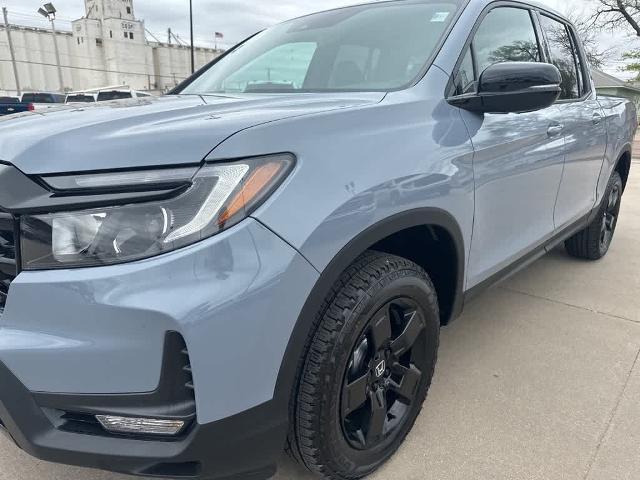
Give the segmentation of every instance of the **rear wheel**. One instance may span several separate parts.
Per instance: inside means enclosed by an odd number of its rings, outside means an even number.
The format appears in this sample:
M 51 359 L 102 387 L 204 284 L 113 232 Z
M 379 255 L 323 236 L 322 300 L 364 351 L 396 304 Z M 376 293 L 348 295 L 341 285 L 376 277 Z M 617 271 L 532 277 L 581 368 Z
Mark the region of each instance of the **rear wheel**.
M 308 352 L 301 376 L 294 411 L 292 448 L 297 449 L 294 456 L 313 472 L 332 479 L 358 479 L 374 471 L 396 451 L 412 427 L 425 399 L 432 378 L 437 356 L 440 323 L 435 290 L 426 272 L 413 262 L 394 256 L 372 252 L 362 257 L 343 274 L 326 305 Z
M 575 235 L 565 242 L 565 247 L 569 254 L 575 257 L 592 260 L 596 260 L 600 259 L 606 255 L 611 245 L 617 225 L 621 204 L 623 189 L 623 183 L 620 174 L 616 171 L 612 175 L 610 180 L 598 213 L 589 226 Z

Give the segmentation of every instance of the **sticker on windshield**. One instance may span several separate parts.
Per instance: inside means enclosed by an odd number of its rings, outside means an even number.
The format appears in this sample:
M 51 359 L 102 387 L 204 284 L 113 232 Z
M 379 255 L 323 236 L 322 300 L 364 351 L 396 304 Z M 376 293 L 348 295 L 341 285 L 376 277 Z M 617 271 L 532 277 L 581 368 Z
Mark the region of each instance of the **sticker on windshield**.
M 440 23 L 445 22 L 448 17 L 450 13 L 448 12 L 438 12 L 436 13 L 435 13 L 431 20 L 432 23 Z

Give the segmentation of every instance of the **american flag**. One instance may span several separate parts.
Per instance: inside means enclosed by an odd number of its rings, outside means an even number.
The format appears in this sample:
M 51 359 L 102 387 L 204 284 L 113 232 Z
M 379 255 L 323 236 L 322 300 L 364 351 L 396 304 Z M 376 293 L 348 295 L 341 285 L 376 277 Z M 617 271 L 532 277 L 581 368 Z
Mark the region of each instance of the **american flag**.
M 215 38 L 218 39 L 222 39 L 224 38 L 224 34 L 220 32 L 215 32 Z

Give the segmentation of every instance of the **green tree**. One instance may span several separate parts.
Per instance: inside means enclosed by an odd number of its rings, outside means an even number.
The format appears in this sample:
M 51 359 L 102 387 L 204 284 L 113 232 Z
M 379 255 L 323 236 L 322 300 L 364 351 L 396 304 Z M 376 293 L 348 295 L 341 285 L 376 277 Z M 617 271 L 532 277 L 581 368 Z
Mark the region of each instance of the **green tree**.
M 623 53 L 622 58 L 628 62 L 623 68 L 624 71 L 630 72 L 635 74 L 637 80 L 640 80 L 640 50 L 637 49 L 635 50 Z

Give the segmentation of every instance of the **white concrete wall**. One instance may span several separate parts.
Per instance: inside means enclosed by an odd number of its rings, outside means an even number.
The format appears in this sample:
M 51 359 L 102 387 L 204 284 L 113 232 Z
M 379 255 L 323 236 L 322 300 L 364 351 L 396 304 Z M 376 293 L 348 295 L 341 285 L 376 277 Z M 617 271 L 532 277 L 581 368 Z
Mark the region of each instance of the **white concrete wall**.
M 158 88 L 164 90 L 175 86 L 190 75 L 191 69 L 191 58 L 190 49 L 175 45 L 151 43 L 153 48 L 154 62 L 157 68 L 155 73 L 159 83 Z M 214 59 L 219 53 L 214 54 L 211 49 L 196 48 L 195 53 L 195 67 L 196 71 Z
M 25 28 L 12 30 L 12 38 L 14 46 L 21 85 L 24 90 L 47 90 L 56 91 L 60 89 L 58 78 L 55 53 L 52 33 L 47 31 Z M 8 46 L 8 41 L 4 27 L 0 27 L 0 79 L 0 90 L 15 90 L 15 81 L 11 63 L 3 60 L 10 60 L 10 52 Z M 72 56 L 75 51 L 73 44 L 73 36 L 69 33 L 60 33 L 56 36 L 62 64 L 67 65 L 73 65 L 75 60 Z M 69 87 L 79 80 L 79 75 L 72 69 L 63 69 L 63 75 L 65 87 Z
M 64 91 L 74 91 L 110 85 L 129 85 L 135 89 L 164 91 L 190 75 L 190 51 L 188 47 L 146 41 L 143 22 L 111 18 L 103 21 L 92 19 L 82 19 L 73 23 L 73 32 L 58 32 L 57 37 L 63 67 Z M 15 50 L 21 84 L 23 91 L 60 91 L 52 35 L 49 30 L 12 26 L 11 32 Z M 0 25 L 0 92 L 9 93 L 16 89 L 5 27 Z M 206 64 L 220 54 L 212 49 L 197 48 L 196 53 L 196 69 Z M 96 44 L 96 39 L 102 39 L 102 45 Z M 129 32 L 134 34 L 133 40 L 128 37 Z M 126 30 L 127 38 L 123 38 Z

